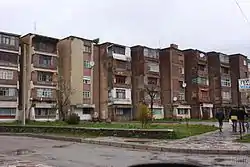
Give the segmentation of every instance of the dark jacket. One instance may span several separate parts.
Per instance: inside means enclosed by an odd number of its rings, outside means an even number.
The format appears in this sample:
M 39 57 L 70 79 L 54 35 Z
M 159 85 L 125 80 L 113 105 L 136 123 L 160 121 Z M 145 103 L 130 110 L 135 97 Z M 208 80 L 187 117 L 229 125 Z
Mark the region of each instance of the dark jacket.
M 219 110 L 216 114 L 216 119 L 220 120 L 224 120 L 225 117 L 224 112 L 220 111 Z
M 248 117 L 248 114 L 244 111 L 246 110 L 241 109 L 237 111 L 237 116 L 239 120 L 245 120 L 245 117 Z

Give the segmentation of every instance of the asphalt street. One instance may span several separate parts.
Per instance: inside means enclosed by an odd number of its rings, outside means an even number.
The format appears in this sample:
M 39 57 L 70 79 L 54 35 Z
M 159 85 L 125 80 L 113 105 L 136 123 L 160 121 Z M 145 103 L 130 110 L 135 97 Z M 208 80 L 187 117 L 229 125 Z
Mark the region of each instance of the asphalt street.
M 208 155 L 199 155 L 183 154 L 173 153 L 151 152 L 118 148 L 95 145 L 77 143 L 65 142 L 51 140 L 22 137 L 4 136 L 0 136 L 0 167 L 14 165 L 11 167 L 18 166 L 40 166 L 38 167 L 47 166 L 72 167 L 107 167 L 111 166 L 118 167 L 126 167 L 133 164 L 159 162 L 187 162 L 209 166 L 232 166 L 245 167 L 250 166 L 250 157 L 244 156 L 232 156 L 224 155 L 226 156 Z

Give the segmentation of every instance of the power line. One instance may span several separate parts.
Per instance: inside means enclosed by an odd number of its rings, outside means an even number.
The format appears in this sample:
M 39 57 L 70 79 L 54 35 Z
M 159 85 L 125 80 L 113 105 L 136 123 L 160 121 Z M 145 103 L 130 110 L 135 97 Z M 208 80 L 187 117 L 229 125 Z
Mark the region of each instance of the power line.
M 249 24 L 249 22 L 248 18 L 242 9 L 238 1 L 236 0 L 234 0 L 242 15 L 246 22 Z

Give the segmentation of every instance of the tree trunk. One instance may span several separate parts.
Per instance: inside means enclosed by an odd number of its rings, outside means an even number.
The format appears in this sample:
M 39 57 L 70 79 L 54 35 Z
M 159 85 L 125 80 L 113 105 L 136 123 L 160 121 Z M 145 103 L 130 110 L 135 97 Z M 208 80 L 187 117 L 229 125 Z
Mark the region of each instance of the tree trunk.
M 153 100 L 155 100 L 151 98 L 150 108 L 151 112 L 150 115 L 151 113 L 151 120 L 153 120 Z

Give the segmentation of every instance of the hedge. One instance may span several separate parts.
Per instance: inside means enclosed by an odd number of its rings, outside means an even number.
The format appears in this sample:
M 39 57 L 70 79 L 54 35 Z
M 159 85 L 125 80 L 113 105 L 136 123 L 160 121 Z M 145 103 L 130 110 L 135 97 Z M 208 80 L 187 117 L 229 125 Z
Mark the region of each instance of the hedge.
M 177 137 L 176 132 L 172 130 L 166 129 L 127 129 L 107 128 L 96 128 L 76 127 L 71 127 L 51 126 L 34 126 L 8 125 L 2 125 L 4 126 L 0 126 L 0 133 L 34 133 L 38 134 L 51 133 L 57 134 L 55 133 L 81 134 L 85 134 L 95 136 L 105 136 L 126 137 L 145 138 L 158 139 L 176 139 Z

